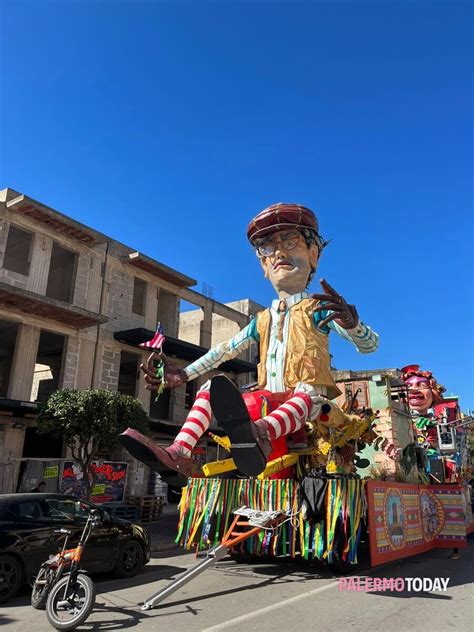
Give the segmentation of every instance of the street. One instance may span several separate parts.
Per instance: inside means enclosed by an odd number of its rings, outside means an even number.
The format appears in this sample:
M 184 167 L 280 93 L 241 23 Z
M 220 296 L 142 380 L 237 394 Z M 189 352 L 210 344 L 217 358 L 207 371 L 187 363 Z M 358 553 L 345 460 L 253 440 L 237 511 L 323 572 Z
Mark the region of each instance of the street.
M 156 552 L 152 560 L 140 575 L 131 580 L 94 577 L 97 589 L 96 605 L 92 614 L 80 630 L 117 630 L 135 627 L 141 630 L 171 630 L 177 632 L 193 630 L 207 632 L 223 630 L 257 630 L 261 632 L 288 629 L 333 632 L 349 629 L 358 632 L 374 629 L 379 632 L 410 631 L 444 631 L 451 628 L 467 632 L 473 629 L 474 540 L 470 538 L 468 548 L 461 551 L 462 559 L 448 560 L 449 549 L 439 550 L 377 568 L 360 575 L 362 579 L 431 577 L 450 578 L 446 592 L 348 592 L 339 590 L 339 578 L 326 570 L 302 564 L 260 564 L 240 565 L 226 558 L 171 596 L 156 609 L 144 612 L 139 604 L 165 585 L 167 581 L 195 563 L 194 555 L 176 550 Z M 29 603 L 29 594 L 25 591 L 20 597 L 0 608 L 0 623 L 7 631 L 33 630 L 37 632 L 51 630 L 44 612 L 34 610 Z

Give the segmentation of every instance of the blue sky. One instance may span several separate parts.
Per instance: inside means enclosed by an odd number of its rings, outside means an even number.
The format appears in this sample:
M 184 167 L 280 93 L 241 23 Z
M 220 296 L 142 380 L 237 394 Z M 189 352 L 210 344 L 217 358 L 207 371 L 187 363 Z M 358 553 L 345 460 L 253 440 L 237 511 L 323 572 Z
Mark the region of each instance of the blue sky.
M 218 3 L 180 2 L 7 2 L 2 2 L 0 185 L 13 187 L 195 278 L 212 286 L 215 298 L 223 302 L 248 297 L 265 305 L 274 297 L 244 236 L 248 220 L 266 205 L 280 200 L 308 204 L 318 214 L 322 235 L 333 240 L 325 252 L 318 272 L 357 307 L 362 318 L 380 333 L 380 348 L 376 355 L 360 356 L 347 342 L 332 339 L 336 367 L 358 369 L 421 364 L 462 399 L 463 408 L 474 407 L 473 377 L 472 144 L 472 3 L 447 2 Z

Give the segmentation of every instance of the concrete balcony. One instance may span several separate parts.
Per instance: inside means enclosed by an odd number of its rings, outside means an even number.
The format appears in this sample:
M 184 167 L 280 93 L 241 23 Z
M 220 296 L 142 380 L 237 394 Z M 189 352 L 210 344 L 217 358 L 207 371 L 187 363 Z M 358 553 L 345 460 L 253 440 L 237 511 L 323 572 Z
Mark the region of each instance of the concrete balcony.
M 8 309 L 14 312 L 20 312 L 40 317 L 59 322 L 64 325 L 68 325 L 77 329 L 81 329 L 108 322 L 108 319 L 100 314 L 83 309 L 70 304 L 22 289 L 0 281 L 0 307 Z

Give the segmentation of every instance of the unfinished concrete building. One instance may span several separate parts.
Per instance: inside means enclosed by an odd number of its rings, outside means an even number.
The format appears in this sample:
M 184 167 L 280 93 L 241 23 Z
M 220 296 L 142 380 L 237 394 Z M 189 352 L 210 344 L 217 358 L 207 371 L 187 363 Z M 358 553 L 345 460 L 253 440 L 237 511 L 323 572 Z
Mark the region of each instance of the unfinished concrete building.
M 37 434 L 35 418 L 38 403 L 58 388 L 86 389 L 91 388 L 114 389 L 138 397 L 149 416 L 153 433 L 165 443 L 185 418 L 199 383 L 194 381 L 172 391 L 155 402 L 140 377 L 139 365 L 148 355 L 136 346 L 152 336 L 158 320 L 163 324 L 166 336 L 165 353 L 182 367 L 197 358 L 209 348 L 213 339 L 213 325 L 216 316 L 231 322 L 239 330 L 249 322 L 249 315 L 213 300 L 191 289 L 196 284 L 195 280 L 135 250 L 120 243 L 29 197 L 11 189 L 4 189 L 0 194 L 0 493 L 16 491 L 22 468 L 26 460 L 59 461 L 68 455 L 61 441 Z M 199 336 L 190 342 L 179 338 L 180 300 L 194 304 L 199 310 Z M 224 364 L 219 370 L 226 372 L 238 383 L 252 381 L 255 367 L 246 360 L 237 359 Z M 135 474 L 129 476 L 129 492 L 146 493 L 148 472 L 138 472 L 138 464 L 134 462 Z
M 199 340 L 202 320 L 202 310 L 192 310 L 181 313 L 179 323 L 179 338 L 194 344 L 198 344 Z M 237 322 L 232 321 L 218 313 L 214 313 L 212 317 L 212 335 L 210 343 L 212 347 L 228 340 L 237 334 L 241 330 Z M 229 308 L 246 315 L 250 319 L 256 317 L 257 313 L 265 309 L 263 306 L 249 299 L 242 299 L 240 300 L 231 302 L 224 304 Z M 256 365 L 258 353 L 258 348 L 257 344 L 253 344 L 237 357 L 251 363 Z

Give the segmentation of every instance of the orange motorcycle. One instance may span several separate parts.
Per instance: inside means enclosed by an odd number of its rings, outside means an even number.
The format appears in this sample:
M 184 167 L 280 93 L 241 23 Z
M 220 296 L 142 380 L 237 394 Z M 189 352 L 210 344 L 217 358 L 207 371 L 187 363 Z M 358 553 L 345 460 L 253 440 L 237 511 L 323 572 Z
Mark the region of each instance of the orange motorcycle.
M 95 599 L 95 588 L 91 579 L 80 567 L 82 553 L 94 527 L 99 524 L 98 510 L 92 509 L 89 514 L 78 544 L 75 548 L 67 549 L 67 542 L 71 532 L 66 529 L 60 529 L 55 532 L 66 535 L 62 550 L 47 561 L 43 563 L 33 585 L 31 604 L 35 609 L 46 609 L 47 618 L 51 625 L 58 630 L 73 630 L 86 620 L 93 608 Z

